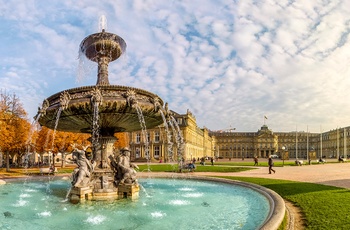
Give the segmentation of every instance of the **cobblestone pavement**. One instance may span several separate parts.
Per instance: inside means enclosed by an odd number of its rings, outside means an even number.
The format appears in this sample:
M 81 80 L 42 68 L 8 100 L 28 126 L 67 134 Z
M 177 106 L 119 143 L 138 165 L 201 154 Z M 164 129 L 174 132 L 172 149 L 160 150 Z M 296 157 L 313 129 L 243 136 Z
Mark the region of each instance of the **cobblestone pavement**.
M 295 181 L 308 182 L 334 186 L 350 189 L 350 163 L 325 163 L 327 164 L 312 165 L 294 166 L 274 167 L 277 173 L 273 174 L 268 174 L 268 167 L 258 167 L 257 169 L 235 173 L 224 173 L 196 172 L 193 174 L 200 175 L 214 175 L 237 176 L 247 177 L 268 178 L 281 179 Z

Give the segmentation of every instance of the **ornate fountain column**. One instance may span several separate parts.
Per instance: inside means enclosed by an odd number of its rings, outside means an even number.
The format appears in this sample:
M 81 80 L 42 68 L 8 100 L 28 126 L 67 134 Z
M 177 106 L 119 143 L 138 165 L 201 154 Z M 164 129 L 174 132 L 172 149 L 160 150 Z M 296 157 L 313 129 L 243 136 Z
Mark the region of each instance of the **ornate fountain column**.
M 112 199 L 110 200 L 118 199 L 118 189 L 114 182 L 115 180 L 115 176 L 114 172 L 110 167 L 110 162 L 109 158 L 114 156 L 113 149 L 113 145 L 116 140 L 115 136 L 102 136 L 99 140 L 99 145 L 98 149 L 94 152 L 94 161 L 96 161 L 96 166 L 93 172 L 91 179 L 93 183 L 93 193 L 92 200 L 107 200 Z
M 110 58 L 108 57 L 100 57 L 98 61 L 98 76 L 96 85 L 109 85 L 108 72 L 108 65 L 110 61 Z

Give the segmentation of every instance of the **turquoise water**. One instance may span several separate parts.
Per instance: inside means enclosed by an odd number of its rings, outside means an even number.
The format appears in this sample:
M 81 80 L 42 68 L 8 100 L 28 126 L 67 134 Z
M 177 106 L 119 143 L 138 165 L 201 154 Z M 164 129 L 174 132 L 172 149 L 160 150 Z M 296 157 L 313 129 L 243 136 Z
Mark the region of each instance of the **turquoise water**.
M 139 182 L 141 186 L 140 197 L 137 201 L 121 200 L 110 202 L 88 202 L 74 205 L 64 200 L 70 186 L 70 181 L 61 180 L 31 181 L 11 183 L 0 185 L 0 229 L 25 230 L 55 230 L 59 229 L 70 230 L 81 229 L 85 230 L 94 229 L 104 230 L 115 229 L 140 229 L 144 230 L 171 229 L 181 230 L 190 229 L 257 229 L 267 217 L 269 212 L 269 203 L 267 199 L 256 191 L 239 186 L 234 186 L 221 183 L 192 180 L 170 179 L 140 179 Z

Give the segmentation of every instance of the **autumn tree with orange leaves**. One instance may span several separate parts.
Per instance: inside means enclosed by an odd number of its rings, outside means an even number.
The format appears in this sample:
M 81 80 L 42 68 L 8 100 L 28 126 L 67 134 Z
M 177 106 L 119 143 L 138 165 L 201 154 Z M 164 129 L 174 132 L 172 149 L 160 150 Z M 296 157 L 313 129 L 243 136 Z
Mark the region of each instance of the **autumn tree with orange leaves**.
M 91 143 L 87 139 L 91 136 L 88 134 L 81 133 L 63 132 L 56 132 L 54 141 L 53 152 L 56 154 L 60 153 L 62 157 L 61 167 L 65 167 L 65 163 L 66 163 L 65 159 L 67 154 L 71 153 L 74 149 L 74 145 L 75 146 L 82 148 L 87 146 L 91 146 Z
M 26 151 L 26 145 L 30 129 L 30 124 L 27 119 L 27 114 L 22 105 L 19 99 L 15 94 L 11 95 L 5 92 L 0 91 L 0 152 L 5 153 L 6 157 L 6 170 L 9 171 L 10 161 L 10 155 L 13 159 L 16 154 L 20 160 L 22 156 Z
M 35 145 L 36 147 L 36 152 L 40 154 L 42 160 L 44 154 L 50 151 L 56 156 L 59 152 L 62 157 L 61 167 L 65 167 L 65 161 L 66 155 L 73 151 L 73 146 L 76 146 L 82 149 L 82 147 L 92 145 L 88 140 L 90 136 L 89 134 L 58 131 L 52 130 L 46 127 L 42 127 L 39 131 L 37 137 Z M 53 163 L 55 162 L 50 162 Z
M 128 133 L 124 132 L 120 133 L 115 133 L 115 135 L 114 135 L 117 139 L 115 143 L 114 144 L 114 148 L 120 150 L 121 148 L 129 146 L 129 138 Z

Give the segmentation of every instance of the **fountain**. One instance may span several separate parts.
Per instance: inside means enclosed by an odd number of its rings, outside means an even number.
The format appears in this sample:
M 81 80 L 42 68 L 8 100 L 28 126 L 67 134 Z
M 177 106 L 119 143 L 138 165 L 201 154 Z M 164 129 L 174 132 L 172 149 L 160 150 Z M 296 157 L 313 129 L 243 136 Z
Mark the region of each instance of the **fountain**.
M 80 43 L 80 53 L 90 60 L 98 64 L 97 85 L 69 89 L 55 94 L 45 99 L 38 113 L 38 122 L 43 126 L 56 130 L 72 132 L 91 133 L 92 153 L 88 157 L 83 150 L 76 150 L 74 154 L 79 167 L 75 171 L 77 175 L 73 182 L 70 198 L 73 203 L 85 200 L 100 200 L 119 199 L 124 197 L 137 198 L 139 189 L 137 182 L 134 178 L 124 178 L 127 177 L 134 177 L 134 170 L 129 163 L 129 154 L 122 153 L 118 160 L 114 158 L 113 152 L 114 134 L 118 132 L 129 132 L 141 129 L 139 118 L 140 112 L 148 129 L 159 125 L 163 122 L 160 111 L 167 112 L 163 107 L 163 101 L 156 95 L 145 90 L 126 86 L 110 85 L 108 77 L 108 67 L 109 63 L 119 58 L 125 50 L 127 43 L 119 36 L 105 31 L 102 25 L 102 31 L 88 36 Z M 128 168 L 122 170 L 124 175 L 120 175 L 121 167 Z M 105 18 L 99 21 L 105 22 Z

